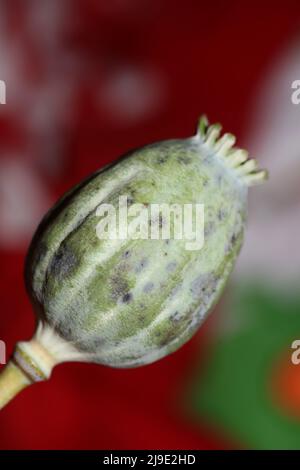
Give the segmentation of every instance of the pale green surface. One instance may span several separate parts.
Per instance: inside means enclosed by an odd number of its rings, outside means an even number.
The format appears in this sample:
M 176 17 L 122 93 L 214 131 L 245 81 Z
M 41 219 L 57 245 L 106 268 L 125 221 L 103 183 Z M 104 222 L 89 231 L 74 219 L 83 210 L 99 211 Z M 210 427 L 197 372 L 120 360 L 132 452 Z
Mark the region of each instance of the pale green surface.
M 27 264 L 27 281 L 33 297 L 40 305 L 48 322 L 65 338 L 74 343 L 76 347 L 92 355 L 92 360 L 118 367 L 138 366 L 158 359 L 173 351 L 189 339 L 202 322 L 207 312 L 217 300 L 224 286 L 242 242 L 245 217 L 247 188 L 236 175 L 235 171 L 228 168 L 221 157 L 205 145 L 196 137 L 190 139 L 165 141 L 136 150 L 130 156 L 89 179 L 54 208 L 55 215 L 51 214 L 33 244 L 32 254 Z M 172 240 L 168 243 L 164 240 L 99 240 L 96 234 L 96 226 L 99 221 L 95 211 L 100 203 L 113 203 L 117 207 L 119 195 L 127 195 L 135 203 L 200 203 L 205 204 L 205 245 L 200 251 L 186 251 L 185 240 Z

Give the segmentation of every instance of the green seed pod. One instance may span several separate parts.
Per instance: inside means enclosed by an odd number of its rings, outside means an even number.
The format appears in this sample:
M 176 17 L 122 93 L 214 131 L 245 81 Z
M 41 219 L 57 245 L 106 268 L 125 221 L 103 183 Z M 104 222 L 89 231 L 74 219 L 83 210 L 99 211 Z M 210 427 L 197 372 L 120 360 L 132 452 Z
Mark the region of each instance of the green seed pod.
M 33 343 L 18 343 L 15 362 L 34 380 L 49 376 L 53 364 L 69 360 L 85 360 L 116 367 L 134 367 L 151 363 L 174 351 L 191 338 L 221 294 L 241 247 L 246 218 L 247 191 L 249 186 L 264 181 L 267 172 L 257 170 L 255 161 L 248 159 L 246 151 L 232 148 L 236 139 L 229 133 L 220 138 L 221 125 L 208 126 L 207 118 L 201 117 L 196 135 L 188 139 L 163 141 L 133 151 L 117 162 L 95 173 L 63 196 L 44 218 L 33 239 L 26 262 L 26 285 L 38 318 L 38 328 Z M 179 237 L 151 239 L 119 235 L 122 230 L 120 199 L 126 197 L 127 206 L 151 209 L 163 203 L 173 207 L 202 204 L 204 208 L 204 243 L 201 249 L 187 249 L 187 241 Z M 104 204 L 116 207 L 114 215 L 118 223 L 119 236 L 112 236 L 112 217 L 107 219 L 107 237 L 99 237 L 99 207 Z M 162 230 L 172 218 L 167 215 L 151 211 L 146 230 Z M 139 214 L 131 219 L 132 224 L 138 224 Z M 35 351 L 42 347 L 44 357 Z M 175 217 L 170 225 L 175 228 Z

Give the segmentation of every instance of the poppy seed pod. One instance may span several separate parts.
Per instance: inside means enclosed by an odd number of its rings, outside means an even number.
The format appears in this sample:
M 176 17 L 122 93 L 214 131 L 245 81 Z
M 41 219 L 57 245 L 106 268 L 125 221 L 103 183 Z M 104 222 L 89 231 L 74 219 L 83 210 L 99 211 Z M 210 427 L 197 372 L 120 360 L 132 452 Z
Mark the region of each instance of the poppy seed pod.
M 95 173 L 63 196 L 44 218 L 35 234 L 27 257 L 25 273 L 27 289 L 38 319 L 37 331 L 32 342 L 18 343 L 11 367 L 15 368 L 13 375 L 23 374 L 27 381 L 24 385 L 47 378 L 53 366 L 60 362 L 76 360 L 94 362 L 120 368 L 141 366 L 155 361 L 174 351 L 191 338 L 221 294 L 241 247 L 246 218 L 248 187 L 266 179 L 266 171 L 257 169 L 255 160 L 248 158 L 246 151 L 234 148 L 235 138 L 229 133 L 220 138 L 221 125 L 209 126 L 206 117 L 201 117 L 196 135 L 186 139 L 169 140 L 149 145 L 131 152 L 115 163 Z M 203 236 L 187 242 L 184 236 L 159 236 L 152 238 L 149 234 L 175 231 L 176 219 L 188 213 L 180 210 L 187 207 L 202 207 Z M 123 205 L 130 219 L 129 230 L 124 233 Z M 139 226 L 144 236 L 133 235 L 132 228 Z M 143 207 L 149 216 L 141 222 L 141 211 Z M 160 204 L 173 210 L 163 212 L 157 209 Z M 111 207 L 115 208 L 104 220 L 103 215 Z M 98 210 L 102 205 L 106 211 Z

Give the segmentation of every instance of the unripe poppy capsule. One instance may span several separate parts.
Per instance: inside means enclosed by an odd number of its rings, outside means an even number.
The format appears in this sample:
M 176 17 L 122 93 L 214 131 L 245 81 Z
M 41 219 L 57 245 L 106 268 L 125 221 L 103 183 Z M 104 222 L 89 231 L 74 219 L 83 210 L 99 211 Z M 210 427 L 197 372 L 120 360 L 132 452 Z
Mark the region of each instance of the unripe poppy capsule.
M 62 197 L 43 219 L 34 237 L 27 257 L 25 270 L 26 284 L 38 321 L 37 331 L 32 341 L 18 344 L 13 357 L 0 378 L 0 405 L 5 403 L 22 388 L 30 383 L 48 378 L 54 365 L 66 361 L 89 361 L 120 368 L 142 366 L 160 359 L 176 350 L 192 337 L 220 296 L 242 245 L 246 216 L 248 187 L 266 180 L 266 171 L 257 169 L 256 161 L 248 158 L 247 152 L 233 147 L 236 138 L 229 133 L 220 138 L 221 126 L 217 124 L 209 126 L 207 118 L 201 117 L 196 135 L 189 138 L 163 141 L 134 150 L 118 161 L 93 174 Z M 193 216 L 193 208 L 203 208 L 197 220 L 202 221 L 201 234 L 194 230 L 195 220 L 186 221 L 183 217 Z

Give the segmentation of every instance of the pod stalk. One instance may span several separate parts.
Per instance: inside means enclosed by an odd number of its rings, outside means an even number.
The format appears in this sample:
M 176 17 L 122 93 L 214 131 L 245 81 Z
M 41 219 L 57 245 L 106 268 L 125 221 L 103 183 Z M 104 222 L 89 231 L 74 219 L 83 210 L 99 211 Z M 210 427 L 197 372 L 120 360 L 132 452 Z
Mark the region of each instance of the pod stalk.
M 15 396 L 32 383 L 29 379 L 19 367 L 15 364 L 13 360 L 10 360 L 3 370 L 0 375 L 0 410 L 10 402 Z
M 52 327 L 40 321 L 35 334 L 31 340 L 27 342 L 18 342 L 11 359 L 0 374 L 0 410 L 7 404 L 20 392 L 25 388 L 37 382 L 48 380 L 50 377 L 53 369 L 57 364 L 69 361 L 84 361 L 88 359 L 71 344 L 66 341 L 59 336 Z
M 14 398 L 17 394 L 30 385 L 46 380 L 50 377 L 53 367 L 59 362 L 49 352 L 34 336 L 31 341 L 17 343 L 15 350 L 10 360 L 0 375 L 0 410 Z

